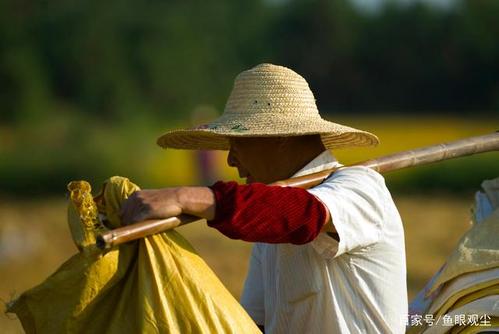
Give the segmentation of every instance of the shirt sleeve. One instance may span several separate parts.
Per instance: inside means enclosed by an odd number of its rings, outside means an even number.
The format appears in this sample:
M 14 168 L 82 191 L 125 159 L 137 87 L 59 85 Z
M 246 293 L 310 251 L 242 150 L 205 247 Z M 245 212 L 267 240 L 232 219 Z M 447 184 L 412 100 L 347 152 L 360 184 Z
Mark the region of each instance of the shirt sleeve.
M 219 181 L 210 187 L 214 192 L 216 203 L 215 218 L 207 224 L 230 238 L 254 242 L 303 244 L 311 241 L 317 237 L 326 221 L 327 209 L 317 198 L 304 189 L 288 187 L 268 186 L 261 183 L 254 183 L 247 185 L 239 185 L 235 182 L 223 182 Z
M 317 252 L 326 258 L 336 257 L 374 244 L 380 240 L 382 233 L 385 208 L 384 207 L 387 200 L 392 200 L 386 188 L 383 177 L 377 172 L 365 167 L 358 166 L 341 169 L 335 173 L 320 185 L 309 190 L 309 192 L 321 200 L 329 210 L 333 224 L 339 236 L 339 242 L 322 232 L 312 243 Z
M 243 307 L 257 325 L 263 326 L 265 321 L 264 298 L 264 289 L 263 284 L 264 280 L 262 272 L 259 245 L 255 244 L 252 250 L 248 274 L 246 278 L 241 299 L 241 303 Z

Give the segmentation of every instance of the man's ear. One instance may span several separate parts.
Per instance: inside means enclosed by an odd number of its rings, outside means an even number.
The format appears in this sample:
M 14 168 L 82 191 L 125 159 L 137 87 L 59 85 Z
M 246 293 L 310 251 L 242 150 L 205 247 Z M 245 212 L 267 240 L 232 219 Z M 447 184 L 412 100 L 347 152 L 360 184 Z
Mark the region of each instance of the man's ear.
M 278 141 L 276 146 L 279 151 L 284 151 L 286 148 L 289 142 L 289 138 L 291 137 L 280 137 Z

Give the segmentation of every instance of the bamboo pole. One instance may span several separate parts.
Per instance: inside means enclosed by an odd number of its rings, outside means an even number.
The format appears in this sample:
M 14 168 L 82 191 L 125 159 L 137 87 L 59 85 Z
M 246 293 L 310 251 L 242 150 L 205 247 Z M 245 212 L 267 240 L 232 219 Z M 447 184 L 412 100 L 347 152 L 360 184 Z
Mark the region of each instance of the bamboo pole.
M 424 165 L 435 162 L 491 151 L 499 151 L 499 132 L 491 134 L 463 139 L 442 144 L 434 145 L 413 150 L 405 151 L 358 163 L 350 166 L 364 166 L 375 170 L 380 173 L 385 173 L 410 167 Z M 165 219 L 158 219 L 148 220 L 122 227 L 103 233 L 97 237 L 96 245 L 101 249 L 109 249 L 120 244 L 139 239 L 154 234 L 166 231 L 201 219 L 197 217 L 182 215 L 177 217 L 172 217 Z M 270 185 L 283 186 L 289 186 L 303 188 L 311 188 L 321 183 L 336 171 L 342 168 L 348 168 L 348 166 L 325 170 L 320 172 L 273 183 Z

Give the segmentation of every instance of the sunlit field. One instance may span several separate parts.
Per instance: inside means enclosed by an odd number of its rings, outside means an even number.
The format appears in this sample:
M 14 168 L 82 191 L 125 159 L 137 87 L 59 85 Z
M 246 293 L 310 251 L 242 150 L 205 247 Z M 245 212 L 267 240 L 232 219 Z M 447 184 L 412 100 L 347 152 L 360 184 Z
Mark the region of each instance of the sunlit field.
M 144 187 L 155 187 L 199 184 L 205 182 L 199 176 L 196 160 L 198 156 L 194 151 L 166 149 L 156 146 L 156 140 L 165 130 L 190 125 L 182 123 L 164 124 L 150 120 L 137 121 L 132 124 L 104 126 L 98 122 L 87 119 L 62 118 L 55 120 L 42 120 L 37 125 L 18 127 L 0 127 L 0 196 L 3 192 L 32 195 L 61 194 L 69 180 L 83 178 L 99 185 L 106 178 L 113 175 L 124 175 Z M 380 143 L 377 147 L 340 149 L 334 152 L 341 162 L 348 164 L 395 152 L 493 132 L 497 130 L 498 119 L 476 119 L 445 117 L 429 117 L 382 115 L 365 117 L 349 118 L 329 115 L 330 120 L 372 132 L 379 137 Z M 438 164 L 441 175 L 435 175 L 434 169 L 425 167 L 418 169 L 425 179 L 430 173 L 431 179 L 444 178 L 447 184 L 455 186 L 462 183 L 473 188 L 487 172 L 486 168 L 499 174 L 499 164 L 491 162 L 498 157 L 485 154 L 448 163 Z M 225 164 L 226 152 L 214 151 L 212 155 L 214 163 L 213 177 L 217 179 L 237 179 L 237 173 Z M 404 171 L 390 175 L 389 182 L 398 189 L 408 187 L 408 192 L 421 187 L 425 192 L 427 188 Z M 456 168 L 460 173 L 447 173 Z M 38 145 L 33 146 L 33 137 Z
M 433 274 L 437 271 L 465 231 L 469 228 L 470 209 L 473 203 L 473 189 L 478 190 L 481 179 L 473 179 L 477 175 L 498 176 L 497 152 L 472 157 L 464 158 L 448 164 L 436 164 L 448 168 L 434 170 L 424 166 L 417 169 L 425 171 L 422 179 L 414 179 L 410 171 L 386 175 L 387 181 L 402 217 L 405 226 L 408 275 L 408 294 L 411 299 Z M 6 303 L 13 297 L 41 282 L 53 272 L 76 251 L 66 224 L 66 205 L 64 189 L 61 185 L 61 190 L 54 195 L 34 198 L 23 196 L 17 199 L 7 195 L 0 197 L 0 299 Z M 146 187 L 158 187 L 183 184 L 200 184 L 196 172 L 195 154 L 189 151 L 163 150 L 156 148 L 154 141 L 161 129 L 142 126 L 132 131 L 126 130 L 106 133 L 105 129 L 91 128 L 91 136 L 95 143 L 106 143 L 96 147 L 97 153 L 81 159 L 82 166 L 90 166 L 100 158 L 112 159 L 113 163 L 105 173 L 127 175 L 134 181 Z M 401 118 L 387 117 L 366 119 L 333 119 L 337 121 L 372 132 L 379 136 L 381 143 L 377 148 L 359 148 L 334 152 L 341 162 L 352 163 L 394 152 L 496 131 L 496 122 L 477 120 L 447 118 L 427 120 L 420 118 Z M 231 292 L 239 299 L 246 271 L 251 244 L 228 239 L 203 223 L 179 228 L 180 232 L 188 239 Z M 238 179 L 235 171 L 225 165 L 226 152 L 213 152 L 214 179 Z M 10 315 L 6 316 L 2 313 L 0 319 L 0 333 L 11 333 L 22 332 L 19 322 Z M 468 187 L 458 192 L 442 187 L 438 189 L 428 189 L 425 180 L 437 180 L 446 176 L 452 187 L 467 182 Z M 12 146 L 22 140 L 22 132 L 10 132 Z M 133 147 L 134 159 L 130 159 L 129 148 Z M 3 146 L 4 152 L 9 152 L 9 147 Z M 61 154 L 59 159 L 64 159 L 65 155 Z
M 4 302 L 25 290 L 41 282 L 76 251 L 71 239 L 65 220 L 65 201 L 61 199 L 28 202 L 2 201 L 0 208 L 0 272 L 0 296 Z M 462 234 L 469 228 L 469 212 L 473 198 L 456 198 L 433 196 L 397 196 L 395 200 L 403 217 L 406 235 L 409 298 L 412 298 L 415 294 L 441 265 Z M 181 227 L 179 231 L 189 240 L 234 296 L 239 297 L 247 268 L 249 252 L 252 246 L 248 243 L 228 239 L 201 222 L 201 224 Z M 23 332 L 19 323 L 14 317 L 1 314 L 0 319 L 0 327 L 2 333 L 12 333 Z

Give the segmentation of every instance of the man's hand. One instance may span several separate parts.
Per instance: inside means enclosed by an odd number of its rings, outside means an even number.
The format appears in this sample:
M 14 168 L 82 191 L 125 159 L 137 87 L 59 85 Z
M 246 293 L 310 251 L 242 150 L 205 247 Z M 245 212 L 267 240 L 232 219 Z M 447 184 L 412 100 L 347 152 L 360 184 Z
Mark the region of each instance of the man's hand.
M 134 192 L 123 205 L 121 211 L 121 215 L 122 223 L 125 225 L 131 224 L 142 220 L 166 218 L 179 215 L 182 213 L 182 208 L 178 198 L 178 188 L 163 188 L 165 189 L 149 190 L 143 190 Z
M 213 192 L 208 187 L 180 187 L 176 188 L 166 188 L 154 190 L 143 190 L 133 193 L 122 206 L 121 217 L 123 224 L 126 225 L 149 219 L 162 219 L 177 216 L 183 213 L 205 218 L 209 220 L 214 218 L 215 212 L 215 200 Z

